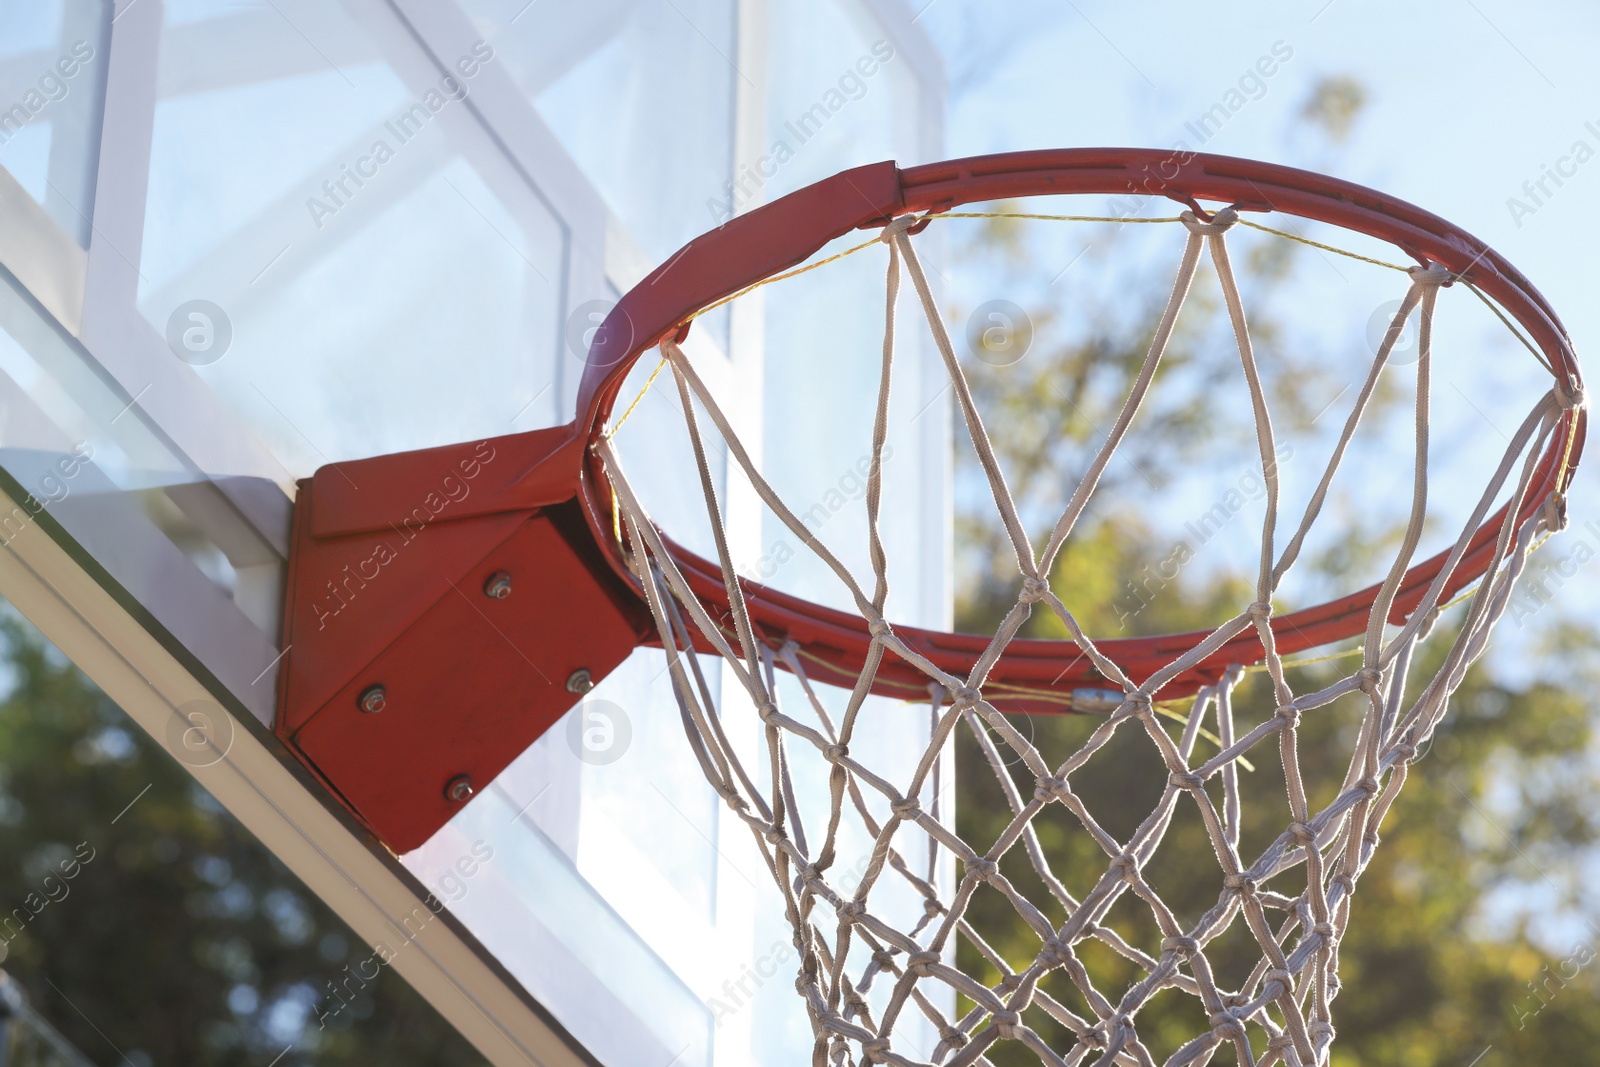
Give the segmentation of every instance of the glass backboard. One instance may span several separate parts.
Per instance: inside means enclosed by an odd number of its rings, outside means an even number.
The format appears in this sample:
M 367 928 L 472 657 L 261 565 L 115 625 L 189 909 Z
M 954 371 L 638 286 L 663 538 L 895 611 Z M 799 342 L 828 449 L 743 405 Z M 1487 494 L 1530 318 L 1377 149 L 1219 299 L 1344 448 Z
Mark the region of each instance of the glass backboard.
M 284 657 L 280 612 L 296 482 L 331 463 L 557 425 L 570 419 L 588 340 L 608 305 L 697 233 L 840 169 L 889 158 L 912 163 L 939 157 L 943 74 L 911 11 L 892 0 L 637 0 L 537 4 L 516 0 L 283 0 L 254 6 L 216 0 L 0 4 L 0 107 L 0 228 L 0 462 L 10 493 L 47 511 L 89 566 L 240 713 L 270 726 Z M 599 1064 L 785 1064 L 810 1054 L 810 1028 L 784 974 L 792 954 L 768 875 L 743 828 L 725 819 L 686 746 L 658 652 L 639 651 L 423 846 L 400 859 L 514 980 Z M 794 499 L 828 501 L 828 540 L 865 549 L 860 465 L 867 448 L 815 402 L 820 381 L 872 381 L 874 352 L 806 345 L 803 325 L 820 320 L 881 320 L 880 267 L 861 263 L 707 317 L 690 353 L 763 450 L 762 469 Z M 916 626 L 950 625 L 949 417 L 929 351 L 910 349 L 909 408 L 892 432 L 892 464 L 919 471 L 886 504 L 888 546 L 916 577 L 896 589 L 893 615 Z M 665 527 L 698 549 L 692 468 L 674 427 L 675 394 L 664 381 L 645 393 L 623 444 L 650 486 L 647 502 Z M 746 572 L 803 595 L 828 596 L 778 526 L 729 483 L 732 548 Z M 884 754 L 920 751 L 927 713 L 883 701 L 859 744 Z M 860 863 L 868 842 L 853 841 L 840 863 Z

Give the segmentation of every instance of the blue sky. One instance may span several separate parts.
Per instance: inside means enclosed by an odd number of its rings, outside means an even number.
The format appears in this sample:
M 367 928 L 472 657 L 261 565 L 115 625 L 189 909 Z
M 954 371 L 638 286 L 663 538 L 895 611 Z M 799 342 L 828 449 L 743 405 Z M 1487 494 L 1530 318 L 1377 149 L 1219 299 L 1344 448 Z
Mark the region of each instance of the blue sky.
M 1120 4 L 1099 0 L 988 2 L 977 0 L 917 0 L 920 17 L 945 56 L 952 85 L 946 155 L 955 156 L 1029 148 L 1098 145 L 1170 146 L 1278 41 L 1293 50 L 1259 95 L 1236 112 L 1204 149 L 1319 170 L 1401 196 L 1459 224 L 1499 249 L 1551 300 L 1566 324 L 1580 358 L 1595 351 L 1600 337 L 1591 254 L 1600 236 L 1600 74 L 1592 55 L 1600 36 L 1600 7 L 1572 2 L 1518 5 L 1498 0 L 1463 0 L 1407 5 L 1362 0 Z M 1502 346 L 1466 343 L 1437 353 L 1438 367 L 1496 421 L 1515 423 L 1523 409 L 1500 401 L 1510 374 L 1544 388 L 1531 362 L 1508 364 Z M 1318 80 L 1330 76 L 1353 76 L 1366 89 L 1366 103 L 1345 144 L 1334 146 L 1304 130 L 1297 113 Z M 1593 461 L 1580 472 L 1571 494 L 1572 529 L 1535 556 L 1534 571 L 1571 555 L 1576 545 L 1600 546 L 1600 476 Z M 1507 620 L 1496 635 L 1496 661 L 1510 675 L 1525 677 L 1542 669 L 1529 650 L 1539 627 L 1517 628 Z M 1600 622 L 1593 591 L 1600 562 L 1580 566 L 1540 625 L 1567 613 Z M 1535 203 L 1524 187 L 1563 159 L 1569 176 Z M 1544 887 L 1531 885 L 1490 905 L 1503 918 L 1536 901 Z M 1572 155 L 1579 140 L 1596 153 L 1580 166 Z M 1512 212 L 1512 197 L 1536 210 Z
M 1275 47 L 1293 52 L 1203 148 L 1322 171 L 1407 198 L 1482 237 L 1516 264 L 1558 309 L 1582 358 L 1600 337 L 1588 254 L 1600 233 L 1594 198 L 1600 187 L 1600 77 L 1591 56 L 1600 35 L 1600 8 L 1574 3 L 1544 4 L 1536 11 L 1496 0 L 1459 0 L 1427 5 L 1399 5 L 1349 0 L 1294 2 L 1149 3 L 919 0 L 925 25 L 945 57 L 951 84 L 946 155 L 955 156 L 1030 148 L 1099 145 L 1169 146 L 1181 139 L 1196 147 L 1190 125 L 1240 83 L 1240 77 Z M 1509 431 L 1525 409 L 1502 400 L 1508 386 L 1544 389 L 1541 373 L 1527 361 L 1508 366 L 1501 346 L 1463 344 L 1456 352 L 1438 347 L 1438 366 L 1489 419 Z M 1350 76 L 1363 85 L 1367 99 L 1346 141 L 1335 146 L 1305 128 L 1298 112 L 1319 79 Z M 1600 517 L 1600 476 L 1583 468 L 1571 495 L 1574 528 Z M 1523 188 L 1559 162 L 1570 175 L 1560 187 L 1547 178 L 1540 204 Z M 1586 569 L 1561 599 L 1566 610 L 1585 610 L 1581 589 L 1597 572 Z M 1580 140 L 1596 155 L 1579 165 L 1572 152 Z M 1512 213 L 1511 198 L 1534 210 Z

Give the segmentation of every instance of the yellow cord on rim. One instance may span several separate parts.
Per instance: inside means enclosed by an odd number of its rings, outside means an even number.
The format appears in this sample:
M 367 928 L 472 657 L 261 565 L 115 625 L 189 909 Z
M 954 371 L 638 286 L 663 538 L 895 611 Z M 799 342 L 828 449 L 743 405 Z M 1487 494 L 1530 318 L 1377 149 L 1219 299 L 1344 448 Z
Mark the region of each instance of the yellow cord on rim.
M 1013 218 L 1052 221 L 1149 224 L 1154 223 L 1175 223 L 1183 221 L 1180 216 L 1160 217 L 1126 217 L 1010 212 L 952 212 L 933 212 L 922 216 L 926 219 L 952 219 Z
M 668 361 L 665 357 L 662 357 L 638 393 L 633 399 L 620 417 L 603 435 L 608 440 L 612 438 L 633 413 L 641 402 Z
M 1127 217 L 1014 212 L 930 212 L 923 215 L 922 220 L 1008 218 L 1049 221 L 1158 224 L 1182 222 L 1181 216 Z M 764 286 L 810 272 L 882 243 L 878 236 L 817 261 L 758 280 L 690 314 L 680 327 Z M 1334 246 L 1240 217 L 1237 221 L 1248 228 L 1376 266 L 1409 274 L 1407 267 Z M 1555 373 L 1549 362 L 1492 300 L 1471 283 L 1457 277 L 1477 296 L 1548 372 Z M 603 433 L 606 440 L 613 438 L 636 410 L 669 360 L 663 356 L 619 418 Z M 1579 420 L 1571 416 L 1564 448 L 1555 480 L 1558 487 L 1568 472 Z M 996 687 L 1006 693 L 1070 704 L 1070 698 L 1054 692 L 1001 684 Z M 1360 654 L 1365 650 L 1359 645 L 1350 649 L 1317 657 L 1282 661 L 1282 667 L 1306 666 Z M 1478 587 L 1473 585 L 1436 610 L 1443 611 L 1475 595 Z M 1158 711 L 1185 723 L 1188 719 L 1169 710 L 1173 702 L 1156 702 Z M 613 533 L 621 543 L 620 516 L 613 500 Z M 1245 667 L 1250 674 L 1268 669 L 1265 663 Z M 1530 555 L 1548 540 L 1548 534 L 1529 548 Z
M 1408 267 L 1356 253 L 1345 249 L 1261 224 L 1239 217 L 1237 221 L 1242 225 L 1286 239 L 1353 259 L 1404 273 L 1410 273 Z
M 679 325 L 679 329 L 698 318 L 727 304 L 763 286 L 803 274 L 864 250 L 880 242 L 880 238 L 873 238 L 816 262 L 762 279 L 692 313 Z M 663 357 L 621 416 L 603 435 L 607 439 L 614 437 L 642 400 L 668 361 Z
M 920 217 L 924 220 L 1006 218 L 1053 221 L 1150 224 L 1177 223 L 1183 221 L 1180 216 L 1128 217 L 1011 212 L 928 212 Z M 809 272 L 865 250 L 881 242 L 876 237 L 814 262 L 761 279 L 690 314 L 679 326 L 683 326 L 764 286 Z M 1241 225 L 1288 240 L 1370 264 L 1405 273 L 1410 272 L 1408 267 L 1364 255 L 1240 217 L 1238 221 Z M 1458 277 L 1489 308 L 1545 369 L 1553 374 L 1553 368 L 1539 351 L 1489 298 L 1473 285 Z M 614 437 L 647 393 L 667 361 L 663 358 L 623 413 L 603 435 L 608 439 Z

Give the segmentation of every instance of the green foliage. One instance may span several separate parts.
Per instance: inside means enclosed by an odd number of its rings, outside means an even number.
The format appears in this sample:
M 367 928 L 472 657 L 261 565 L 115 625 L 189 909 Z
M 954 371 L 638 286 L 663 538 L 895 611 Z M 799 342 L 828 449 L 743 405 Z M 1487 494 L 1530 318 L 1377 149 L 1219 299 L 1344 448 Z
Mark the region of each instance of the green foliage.
M 329 984 L 347 979 L 344 968 L 372 954 L 328 909 L 200 788 L 189 775 L 32 630 L 12 617 L 0 617 L 10 690 L 0 702 L 0 879 L 0 923 L 7 970 L 26 988 L 30 1002 L 72 1042 L 101 1063 L 210 1065 L 273 1062 L 282 1067 L 304 1064 L 469 1064 L 482 1060 L 401 978 L 385 969 L 320 1029 L 317 1016 L 335 1004 Z
M 1523 686 L 1508 685 L 1480 666 L 1469 673 L 1441 730 L 1384 823 L 1382 846 L 1360 882 L 1340 956 L 1344 990 L 1335 1004 L 1336 1065 L 1465 1063 L 1491 1044 L 1483 1063 L 1580 1062 L 1600 1029 L 1595 962 L 1600 933 L 1570 922 L 1557 951 L 1544 949 L 1524 922 L 1494 930 L 1482 902 L 1496 890 L 1570 909 L 1577 905 L 1581 860 L 1600 832 L 1591 800 L 1600 787 L 1588 754 L 1593 725 L 1582 693 L 1593 689 L 1594 672 Z M 1072 776 L 1073 788 L 1110 834 L 1123 840 L 1158 801 L 1167 770 L 1137 723 L 1128 722 L 1108 747 Z M 1183 922 L 1192 922 L 1218 899 L 1220 871 L 1192 804 L 1185 801 L 1146 875 Z M 1144 567 L 1140 537 L 1104 527 L 1074 544 L 1055 570 L 1057 588 L 1080 594 L 1091 629 L 1114 621 L 1096 613 L 1107 573 L 1126 576 Z M 1314 807 L 1331 799 L 1349 753 L 1360 708 L 1349 697 L 1302 719 L 1300 755 Z M 993 842 L 1008 821 L 1006 802 L 971 731 L 958 732 L 958 832 L 980 849 Z M 1290 819 L 1274 744 L 1253 752 L 1255 770 L 1242 775 L 1244 856 L 1255 857 Z M 1109 857 L 1069 813 L 1053 804 L 1038 824 L 1043 850 L 1069 890 L 1080 897 L 1105 870 Z M 1140 617 L 1140 631 L 1182 629 L 1216 621 L 1215 604 L 1238 601 L 1238 581 L 1223 576 L 1192 589 L 1177 581 Z M 984 886 L 967 913 L 976 931 L 1015 968 L 1034 958 L 1040 943 L 997 890 Z M 1156 1050 L 1169 1052 L 1205 1025 L 1194 998 L 1168 991 L 1138 1016 L 1142 1038 Z M 1080 745 L 1099 721 L 1085 716 L 1012 716 L 1011 720 L 1054 767 Z M 1238 922 L 1208 953 L 1224 987 L 1240 985 L 1259 952 Z M 1099 944 L 1084 942 L 1081 957 L 1103 992 L 1114 998 L 1143 973 Z M 1001 860 L 1000 870 L 1058 926 L 1065 919 L 1018 845 Z M 1235 708 L 1241 734 L 1272 715 L 1271 691 L 1259 672 L 1241 684 Z M 1160 941 L 1144 905 L 1124 900 L 1105 923 L 1146 949 Z M 1593 663 L 1600 644 L 1592 633 L 1567 629 L 1555 642 L 1579 663 Z M 1312 691 L 1337 677 L 1328 664 L 1310 664 L 1289 675 L 1296 692 Z M 1041 987 L 1074 1011 L 1091 1012 L 1059 970 Z M 1071 1046 L 1069 1034 L 1039 1009 L 1025 1017 L 1058 1050 Z M 958 961 L 993 985 L 1001 976 L 964 942 Z M 996 1046 L 989 1058 L 1002 1067 L 1038 1062 L 1021 1046 Z M 1032 795 L 1033 778 L 995 736 L 1020 793 Z M 1303 885 L 1292 870 L 1274 888 L 1293 894 Z M 1090 572 L 1102 576 L 1083 586 L 1065 584 Z M 1055 635 L 1036 612 L 1033 632 Z M 1216 750 L 1202 739 L 1199 758 Z
M 1334 141 L 1346 141 L 1366 100 L 1366 90 L 1360 82 L 1348 76 L 1330 76 L 1320 79 L 1301 109 L 1300 118 L 1319 129 Z
M 1600 633 L 1569 623 L 1550 625 L 1540 647 L 1523 649 L 1544 668 L 1533 680 L 1508 677 L 1486 659 L 1469 671 L 1443 722 L 1381 828 L 1382 843 L 1358 884 L 1340 954 L 1341 991 L 1333 1006 L 1335 1067 L 1590 1063 L 1600 1042 L 1600 923 L 1583 888 L 1600 828 L 1591 695 L 1600 681 Z M 1204 345 L 1223 343 L 1202 322 L 1218 309 L 1202 272 L 1161 376 L 1180 376 L 1179 400 L 1141 410 L 1134 447 L 1105 471 L 1114 504 L 1087 511 L 1050 571 L 1051 586 L 1092 638 L 1143 636 L 1213 627 L 1253 599 L 1254 575 L 1194 564 L 1147 523 L 1175 466 L 1206 462 L 1219 432 L 1210 401 L 1226 359 L 1196 358 Z M 1035 316 L 1036 347 L 1015 366 L 966 368 L 1015 497 L 1038 544 L 1084 471 L 1143 356 L 1148 336 L 1093 307 L 1073 333 L 1058 309 Z M 1018 568 L 970 448 L 957 448 L 957 630 L 989 634 L 1017 598 Z M 1106 747 L 1070 776 L 1072 788 L 1107 833 L 1124 841 L 1160 798 L 1169 775 L 1143 725 L 1130 719 Z M 1269 395 L 1291 428 L 1306 414 L 1296 397 L 1315 394 L 1316 359 L 1257 307 L 1293 271 L 1296 248 L 1284 242 L 1237 258 Z M 981 851 L 999 838 L 1011 812 L 989 759 L 995 754 L 1023 799 L 1034 795 L 1034 776 L 990 725 L 981 743 L 965 724 L 956 732 L 957 831 Z M 1145 875 L 1186 928 L 1218 901 L 1222 875 L 1193 803 L 1185 798 Z M 958 966 L 993 986 L 1002 978 L 992 958 L 1017 971 L 1037 957 L 1041 942 L 1005 896 L 985 882 L 966 912 L 976 938 L 958 942 Z M 1313 812 L 1337 795 L 1364 699 L 1354 694 L 1301 718 L 1299 754 Z M 1049 804 L 1034 824 L 1051 871 L 1079 899 L 1104 872 L 1111 857 L 1068 810 Z M 1242 773 L 1242 854 L 1252 860 L 1291 820 L 1275 741 L 1252 751 L 1252 768 Z M 1329 582 L 1392 557 L 1400 531 L 1366 509 L 1336 516 L 1341 539 L 1299 563 L 1316 580 Z M 1196 998 L 1169 989 L 1136 1017 L 1142 1039 L 1160 1058 L 1208 1026 Z M 1300 117 L 1330 143 L 1346 136 L 1365 99 L 1358 82 L 1328 77 L 1307 101 Z M 1051 767 L 1059 767 L 1101 722 L 1096 716 L 1008 716 Z M 1001 220 L 977 242 L 988 247 L 986 266 L 1010 282 L 1051 275 L 1013 221 Z M 1222 988 L 1239 988 L 1260 952 L 1239 919 L 1206 952 Z M 1145 972 L 1092 938 L 1075 948 L 1098 988 L 1114 1001 Z M 1018 842 L 998 862 L 1001 873 L 1057 927 L 1067 918 Z M 1147 907 L 1128 894 L 1101 923 L 1148 951 L 1161 940 Z M 1242 681 L 1235 698 L 1237 735 L 1272 716 L 1275 700 L 1259 671 Z M 1460 607 L 1443 615 L 1412 673 L 1412 689 L 1431 676 L 1460 619 Z M 1319 689 L 1348 671 L 1347 663 L 1305 662 L 1288 675 L 1296 693 Z M 1133 323 L 1151 320 L 1166 294 L 1154 284 L 1117 295 Z M 1082 1017 L 1096 1013 L 1059 968 L 1039 987 Z M 1058 1052 L 1073 1046 L 1070 1033 L 1036 1005 L 1023 1018 Z M 985 1053 L 997 1067 L 1035 1065 L 1039 1057 L 1018 1043 L 1002 1042 Z M 1037 604 L 1022 635 L 1063 639 L 1067 629 Z M 1398 392 L 1381 382 L 1371 415 L 1381 421 L 1397 409 Z M 1293 896 L 1305 884 L 1299 867 L 1283 872 L 1270 887 Z M 1124 239 L 1114 233 L 1094 238 L 1102 254 Z M 1214 740 L 1200 739 L 1197 760 L 1217 751 Z M 1181 720 L 1188 708 L 1180 702 L 1164 709 Z M 1234 1062 L 1226 1044 L 1212 1062 Z M 1158 719 L 1174 738 L 1182 724 Z

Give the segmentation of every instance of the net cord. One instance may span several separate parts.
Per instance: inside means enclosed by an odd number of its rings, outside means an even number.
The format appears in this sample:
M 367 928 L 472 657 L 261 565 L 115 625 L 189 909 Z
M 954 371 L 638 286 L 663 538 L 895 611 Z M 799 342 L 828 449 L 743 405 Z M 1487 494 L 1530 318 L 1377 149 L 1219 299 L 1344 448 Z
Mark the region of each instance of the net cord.
M 1440 267 L 1417 267 L 1305 511 L 1281 554 L 1275 554 L 1279 485 L 1270 412 L 1224 238 L 1238 217 L 1227 208 L 1205 222 L 1185 212 L 1187 237 L 1167 304 L 1117 418 L 1037 555 L 1025 530 L 910 236 L 918 218 L 896 219 L 880 235 L 888 250 L 884 336 L 866 497 L 871 594 L 781 499 L 759 471 L 682 349 L 669 338 L 660 346 L 677 388 L 729 602 L 727 618 L 715 620 L 691 589 L 631 486 L 610 434 L 594 443 L 615 496 L 627 553 L 660 633 L 685 733 L 707 780 L 752 834 L 779 891 L 799 955 L 797 983 L 814 1027 L 813 1064 L 968 1065 L 983 1062 L 996 1042 L 1018 1042 L 1051 1067 L 1084 1063 L 1155 1066 L 1134 1020 L 1155 994 L 1172 987 L 1201 1001 L 1209 1025 L 1165 1060 L 1168 1067 L 1205 1064 L 1225 1042 L 1243 1064 L 1325 1065 L 1333 1039 L 1339 940 L 1349 924 L 1351 894 L 1378 845 L 1378 828 L 1507 605 L 1533 545 L 1566 524 L 1556 495 L 1518 526 L 1542 448 L 1572 405 L 1554 388 L 1526 416 L 1421 603 L 1392 634 L 1387 622 L 1426 520 L 1433 322 L 1439 291 L 1453 279 Z M 1046 579 L 1151 388 L 1204 251 L 1217 272 L 1239 353 L 1267 490 L 1255 600 L 1140 684 L 1099 651 Z M 1015 557 L 1022 589 L 966 678 L 954 677 L 904 645 L 884 617 L 890 583 L 880 524 L 896 342 L 896 308 L 902 272 L 912 283 Z M 1358 670 L 1319 690 L 1295 695 L 1270 627 L 1273 596 L 1300 554 L 1401 332 L 1414 313 L 1419 320 L 1412 501 L 1401 544 L 1371 608 Z M 866 660 L 837 720 L 806 674 L 800 644 L 754 627 L 738 577 L 698 420 L 702 410 L 763 503 L 842 582 L 872 635 Z M 1051 612 L 1124 698 L 1067 760 L 1054 768 L 982 694 L 988 674 L 1037 605 Z M 930 739 L 902 789 L 850 753 L 850 743 L 885 655 L 912 663 L 928 677 Z M 1169 773 L 1161 799 L 1125 841 L 1098 822 L 1071 786 L 1072 775 L 1135 722 L 1153 744 Z M 1251 628 L 1260 639 L 1276 706 L 1271 718 L 1241 731 L 1233 707 L 1244 664 L 1196 695 L 1177 740 L 1160 724 L 1154 699 L 1164 685 Z M 1217 904 L 1186 928 L 1144 876 L 1185 796 L 1194 803 L 1222 874 Z M 980 851 L 955 832 L 939 802 L 953 731 L 965 725 L 1001 788 L 1011 818 L 992 844 Z M 1313 813 L 1301 772 L 1297 728 L 1302 716 L 1359 692 L 1365 707 L 1338 796 Z M 1406 705 L 1419 647 L 1432 635 L 1443 591 L 1521 458 L 1494 552 L 1436 671 Z M 1284 773 L 1289 825 L 1252 863 L 1240 854 L 1243 814 L 1239 769 L 1247 753 L 1274 738 Z M 1034 822 L 1051 805 L 1061 805 L 1108 858 L 1106 870 L 1080 898 L 1053 871 Z M 740 698 L 713 699 L 689 627 L 715 651 L 761 723 L 765 786 L 744 766 L 723 723 Z M 1015 968 L 965 918 L 979 889 L 1000 893 L 1040 943 L 1034 960 Z M 1204 950 L 1240 919 L 1261 952 L 1241 987 L 1223 990 Z M 821 836 L 806 831 L 790 744 L 806 746 L 828 766 L 827 815 Z M 1115 999 L 1097 986 L 1075 947 L 1088 938 L 1106 946 L 1144 972 Z M 904 928 L 872 910 L 873 891 L 890 871 L 924 903 L 922 916 Z M 1142 901 L 1161 937 L 1155 953 L 1104 923 L 1110 910 L 1128 893 Z M 848 817 L 871 842 L 864 872 L 848 894 L 831 883 Z M 1000 870 L 1000 860 L 1017 847 L 1064 919 L 1058 926 Z M 907 1053 L 898 1023 L 908 1009 L 922 1015 L 940 1036 L 936 1048 Z M 965 938 L 1001 978 L 991 985 L 951 964 L 956 937 Z M 1037 1008 L 1077 1036 L 1070 1050 L 1055 1051 L 1022 1015 Z M 813 726 L 781 708 L 778 666 L 796 679 Z M 1094 1017 L 1086 1018 L 1040 986 L 1055 971 L 1064 975 Z M 1267 888 L 1269 880 L 1304 863 L 1306 888 L 1292 897 Z M 959 992 L 974 1007 L 951 1019 L 924 986 Z M 1219 751 L 1195 765 L 1195 747 L 1209 716 Z M 896 842 L 910 836 L 928 855 L 923 875 Z M 955 885 L 940 887 L 940 851 L 961 863 Z M 1007 751 L 1036 782 L 1031 798 L 1019 790 Z M 1220 807 L 1206 786 L 1220 779 Z

